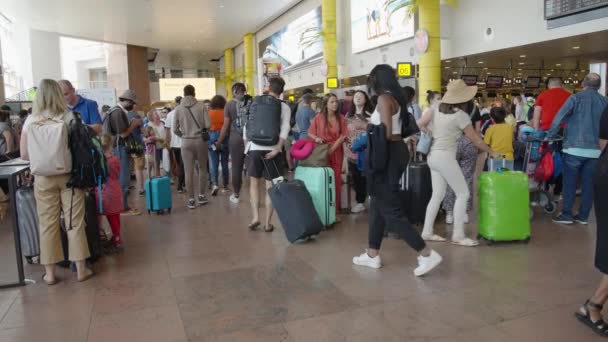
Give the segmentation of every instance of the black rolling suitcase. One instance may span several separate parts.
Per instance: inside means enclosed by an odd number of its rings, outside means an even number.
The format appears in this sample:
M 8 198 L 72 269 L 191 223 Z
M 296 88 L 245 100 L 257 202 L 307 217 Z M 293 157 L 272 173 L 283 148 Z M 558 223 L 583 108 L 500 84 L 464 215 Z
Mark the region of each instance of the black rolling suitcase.
M 90 255 L 87 261 L 92 263 L 98 260 L 103 254 L 103 248 L 100 236 L 99 221 L 98 217 L 97 204 L 94 192 L 90 191 L 85 194 L 85 228 Z M 69 212 L 67 213 L 63 213 L 64 218 L 60 221 L 62 225 L 61 230 L 61 237 L 65 260 L 59 263 L 60 266 L 65 267 L 69 267 L 70 263 L 68 260 L 68 244 L 67 229 L 69 229 L 70 221 Z
M 401 184 L 403 208 L 408 219 L 412 224 L 419 225 L 424 223 L 427 206 L 432 196 L 432 186 L 430 169 L 426 161 L 418 160 L 412 160 L 408 165 L 402 177 Z
M 302 181 L 298 180 L 277 182 L 268 191 L 270 198 L 285 232 L 287 238 L 289 242 L 293 243 L 299 240 L 306 240 L 311 237 L 317 235 L 321 232 L 323 225 L 315 209 L 312 198 Z

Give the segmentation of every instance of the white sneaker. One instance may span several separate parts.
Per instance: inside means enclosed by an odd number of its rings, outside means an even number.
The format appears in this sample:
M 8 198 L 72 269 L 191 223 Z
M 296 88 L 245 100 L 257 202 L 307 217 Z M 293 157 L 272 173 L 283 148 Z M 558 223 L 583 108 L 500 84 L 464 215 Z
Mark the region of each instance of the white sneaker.
M 215 185 L 214 185 L 211 192 L 211 196 L 217 196 L 217 195 L 219 191 L 219 187 Z
M 439 265 L 442 261 L 442 257 L 438 253 L 433 250 L 432 249 L 430 254 L 428 257 L 420 256 L 418 258 L 418 267 L 414 271 L 415 276 L 418 277 L 425 275 Z
M 240 202 L 240 198 L 238 197 L 233 193 L 230 197 L 229 199 L 231 203 L 235 204 L 239 204 Z
M 454 222 L 454 217 L 452 212 L 447 212 L 446 217 L 446 224 L 453 224 Z
M 187 207 L 190 209 L 194 209 L 196 208 L 196 204 L 194 199 L 189 199 L 188 204 L 187 202 Z
M 376 257 L 372 258 L 368 255 L 367 250 L 365 252 L 359 256 L 357 256 L 353 257 L 353 264 L 360 266 L 364 266 L 376 269 L 382 268 L 382 264 L 380 256 L 378 254 Z
M 351 210 L 351 212 L 355 214 L 360 213 L 366 210 L 366 208 L 364 204 L 361 203 L 357 203 Z

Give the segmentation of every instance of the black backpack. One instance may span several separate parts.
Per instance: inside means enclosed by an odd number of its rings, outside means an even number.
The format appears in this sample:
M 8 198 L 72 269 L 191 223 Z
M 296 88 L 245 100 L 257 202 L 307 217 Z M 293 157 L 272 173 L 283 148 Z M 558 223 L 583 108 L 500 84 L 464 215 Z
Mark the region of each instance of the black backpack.
M 249 113 L 246 128 L 246 134 L 247 140 L 251 141 L 256 144 L 263 146 L 273 146 L 277 144 L 279 140 L 281 125 L 282 101 L 270 95 L 263 95 L 255 97 L 249 109 Z
M 68 141 L 70 150 L 72 155 L 72 169 L 70 178 L 67 185 L 72 188 L 89 189 L 95 187 L 99 187 L 106 182 L 108 175 L 108 169 L 106 160 L 101 143 L 95 132 L 82 121 L 79 113 L 74 112 L 74 119 L 70 120 Z

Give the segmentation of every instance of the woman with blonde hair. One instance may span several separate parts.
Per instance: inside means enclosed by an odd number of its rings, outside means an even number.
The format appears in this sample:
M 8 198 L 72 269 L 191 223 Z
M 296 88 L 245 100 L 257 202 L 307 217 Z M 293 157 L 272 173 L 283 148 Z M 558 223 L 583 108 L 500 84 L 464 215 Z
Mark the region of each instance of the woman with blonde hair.
M 71 164 L 71 158 L 64 169 L 58 168 L 51 172 L 38 171 L 32 167 L 32 173 L 36 176 L 34 186 L 34 192 L 37 204 L 40 234 L 40 263 L 46 268 L 42 280 L 48 285 L 55 285 L 58 281 L 55 275 L 55 264 L 64 260 L 64 256 L 60 236 L 60 216 L 62 209 L 65 214 L 68 239 L 69 259 L 76 264 L 78 281 L 82 282 L 88 279 L 93 275 L 93 271 L 85 267 L 85 259 L 90 257 L 85 230 L 85 193 L 79 188 L 68 188 L 67 183 L 70 178 Z M 61 120 L 68 125 L 74 117 L 68 110 L 60 88 L 56 81 L 44 78 L 40 83 L 33 106 L 33 112 L 26 120 L 24 124 L 20 143 L 22 159 L 30 161 L 32 166 L 46 163 L 45 158 L 60 158 L 63 156 L 49 154 L 35 149 L 45 137 L 39 128 L 48 120 Z M 62 151 L 69 151 L 67 135 L 55 139 L 47 134 L 48 144 L 64 144 Z M 61 146 L 49 146 L 49 150 L 61 150 Z M 68 152 L 64 159 L 72 157 Z

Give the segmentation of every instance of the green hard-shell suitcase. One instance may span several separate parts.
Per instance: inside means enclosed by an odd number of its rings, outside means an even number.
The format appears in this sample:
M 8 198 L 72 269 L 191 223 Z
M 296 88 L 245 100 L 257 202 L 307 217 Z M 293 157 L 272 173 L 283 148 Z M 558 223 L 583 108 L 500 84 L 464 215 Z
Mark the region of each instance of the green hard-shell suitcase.
M 528 178 L 525 173 L 500 170 L 496 172 L 485 172 L 481 174 L 479 181 L 479 234 L 481 238 L 490 241 L 528 241 L 531 235 Z
M 316 210 L 324 226 L 328 227 L 335 223 L 336 219 L 336 206 L 335 181 L 336 181 L 333 169 L 326 167 L 302 167 L 300 166 L 296 168 L 295 178 L 303 181 L 312 198 Z

